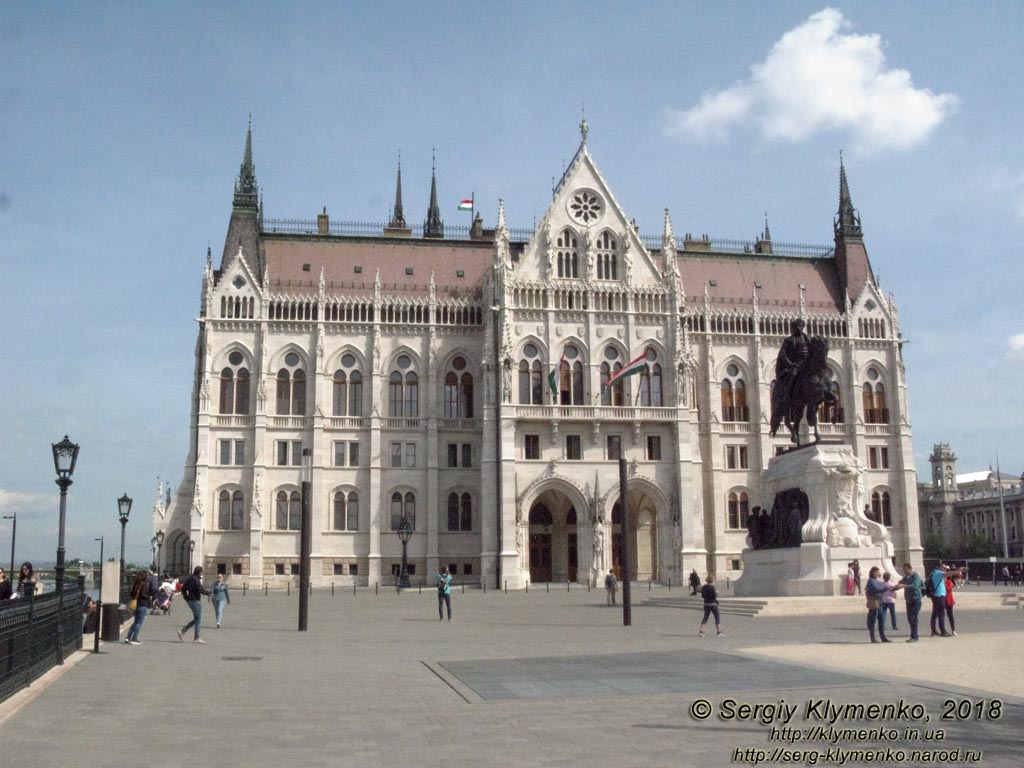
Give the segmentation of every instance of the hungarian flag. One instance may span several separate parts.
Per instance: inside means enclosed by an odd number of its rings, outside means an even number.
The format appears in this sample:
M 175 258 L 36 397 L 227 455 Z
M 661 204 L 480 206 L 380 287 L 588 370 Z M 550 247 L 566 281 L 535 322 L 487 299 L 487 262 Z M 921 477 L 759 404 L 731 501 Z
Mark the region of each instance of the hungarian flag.
M 458 205 L 458 210 L 463 211 L 472 211 L 473 207 L 473 199 L 462 199 Z
M 562 363 L 565 361 L 565 354 L 564 348 L 560 359 L 558 363 L 550 373 L 548 377 L 549 386 L 556 401 L 557 402 L 559 394 L 558 383 L 558 379 Z
M 609 387 L 617 381 L 623 378 L 637 374 L 643 371 L 647 363 L 647 349 L 643 353 L 618 371 L 604 383 L 602 389 Z

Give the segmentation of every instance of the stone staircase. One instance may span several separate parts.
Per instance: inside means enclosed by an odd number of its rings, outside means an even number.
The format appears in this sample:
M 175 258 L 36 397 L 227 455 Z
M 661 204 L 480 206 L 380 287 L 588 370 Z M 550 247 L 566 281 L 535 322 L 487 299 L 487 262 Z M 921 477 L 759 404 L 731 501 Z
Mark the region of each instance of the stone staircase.
M 768 605 L 768 599 L 742 598 L 719 598 L 720 613 L 726 615 L 758 616 Z M 698 597 L 665 597 L 653 598 L 643 601 L 642 605 L 654 607 L 661 607 L 701 611 L 703 610 L 703 600 Z

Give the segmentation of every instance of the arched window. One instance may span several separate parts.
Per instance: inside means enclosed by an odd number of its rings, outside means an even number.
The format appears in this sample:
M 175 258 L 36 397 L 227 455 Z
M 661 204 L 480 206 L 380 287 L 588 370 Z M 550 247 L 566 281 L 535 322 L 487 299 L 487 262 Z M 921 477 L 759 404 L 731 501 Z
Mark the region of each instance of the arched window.
M 606 406 L 622 406 L 626 404 L 625 385 L 625 377 L 617 379 L 608 387 L 609 380 L 622 369 L 621 354 L 616 347 L 610 345 L 605 347 L 603 354 L 605 360 L 600 367 L 601 403 Z
M 448 531 L 472 531 L 472 503 L 470 493 L 464 493 L 460 494 L 453 492 L 448 495 L 447 507 Z
M 829 405 L 824 401 L 819 405 L 817 418 L 820 423 L 835 424 L 839 424 L 843 423 L 843 414 L 841 394 L 841 389 L 838 380 L 838 376 L 832 368 L 828 367 L 826 370 L 829 390 L 835 399 L 835 405 Z
M 862 391 L 863 406 L 865 415 L 864 422 L 870 424 L 889 424 L 889 412 L 886 401 L 885 388 L 878 370 L 874 367 L 869 367 L 866 373 L 867 381 L 863 384 Z
M 415 519 L 416 506 L 415 497 L 412 492 L 406 492 L 403 497 L 401 493 L 396 491 L 392 494 L 391 501 L 391 530 L 396 531 L 399 529 L 403 516 L 407 518 L 413 530 L 416 528 Z
M 871 501 L 870 516 L 872 520 L 886 526 L 892 526 L 890 493 L 887 491 L 874 491 L 871 496 Z
M 297 531 L 301 530 L 301 497 L 298 491 L 289 491 L 282 490 L 277 493 L 276 504 L 276 530 L 284 530 Z
M 525 405 L 532 404 L 543 405 L 543 379 L 542 368 L 537 347 L 531 343 L 527 343 L 523 349 L 524 358 L 519 362 L 519 403 Z
M 748 507 L 749 503 L 748 494 L 742 491 L 733 491 L 728 494 L 727 502 L 728 512 L 728 528 L 733 529 L 740 529 L 744 527 L 748 516 Z
M 617 242 L 610 232 L 604 231 L 598 238 L 596 243 L 597 257 L 597 280 L 617 280 Z
M 531 509 L 529 515 L 529 525 L 536 525 L 549 526 L 553 525 L 553 516 L 547 507 L 542 504 L 536 504 Z
M 578 239 L 574 231 L 565 228 L 557 238 L 557 276 L 561 278 L 579 278 L 579 271 Z
M 334 497 L 334 530 L 345 531 L 358 531 L 358 497 L 355 491 L 337 491 Z
M 647 364 L 640 372 L 640 405 L 647 407 L 659 407 L 663 406 L 662 393 L 662 375 L 661 368 L 657 362 L 657 352 L 649 347 L 646 352 Z
M 345 353 L 341 359 L 341 367 L 335 372 L 333 382 L 333 416 L 362 416 L 362 382 L 361 373 L 357 368 L 357 359 L 352 353 Z
M 244 504 L 243 495 L 241 490 L 235 490 L 232 495 L 230 522 L 230 526 L 232 530 L 242 530 L 244 527 Z
M 298 354 L 294 352 L 290 352 L 285 355 L 284 366 L 279 371 L 277 377 L 277 415 L 287 415 L 304 416 L 306 412 L 306 373 L 301 367 L 301 360 Z
M 726 375 L 721 384 L 722 421 L 727 422 L 750 422 L 749 409 L 747 405 L 745 382 L 741 375 L 739 367 L 731 362 L 726 368 Z
M 584 386 L 583 365 L 579 351 L 575 346 L 570 344 L 563 349 L 564 359 L 559 366 L 559 405 L 582 405 L 584 401 Z
M 229 353 L 228 365 L 222 369 L 220 379 L 220 395 L 219 414 L 242 414 L 246 415 L 250 413 L 250 373 L 244 365 L 245 360 L 241 352 L 236 350 Z
M 396 360 L 397 370 L 392 371 L 389 377 L 389 415 L 393 417 L 418 417 L 418 375 L 410 369 L 413 361 L 409 355 L 401 354 Z
M 451 368 L 445 376 L 444 397 L 444 410 L 446 418 L 473 418 L 473 377 L 466 369 L 467 362 L 463 356 L 456 356 L 451 363 Z

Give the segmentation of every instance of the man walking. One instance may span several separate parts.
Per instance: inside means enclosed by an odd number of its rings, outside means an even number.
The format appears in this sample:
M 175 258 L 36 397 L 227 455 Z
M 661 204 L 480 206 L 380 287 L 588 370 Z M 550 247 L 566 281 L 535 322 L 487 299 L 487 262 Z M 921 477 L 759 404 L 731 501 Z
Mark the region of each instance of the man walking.
M 608 606 L 615 606 L 616 604 L 617 579 L 612 568 L 605 577 L 606 598 Z
M 182 595 L 192 612 L 193 619 L 180 630 L 177 635 L 180 642 L 184 642 L 184 634 L 190 627 L 194 627 L 194 643 L 206 644 L 200 637 L 202 613 L 202 595 L 211 596 L 211 591 L 202 585 L 203 568 L 200 566 L 196 566 L 192 574 L 186 581 L 182 588 Z
M 691 587 L 691 596 L 696 596 L 701 586 L 700 577 L 695 567 L 689 575 L 689 584 Z
M 923 583 L 919 575 L 914 572 L 911 563 L 904 563 L 903 568 L 905 574 L 897 588 L 904 589 L 907 617 L 911 635 L 907 642 L 918 642 L 918 622 L 921 605 Z
M 447 606 L 448 621 L 451 621 L 451 590 L 450 586 L 451 578 L 448 567 L 444 565 L 437 577 L 438 605 L 439 621 L 443 621 L 443 607 Z

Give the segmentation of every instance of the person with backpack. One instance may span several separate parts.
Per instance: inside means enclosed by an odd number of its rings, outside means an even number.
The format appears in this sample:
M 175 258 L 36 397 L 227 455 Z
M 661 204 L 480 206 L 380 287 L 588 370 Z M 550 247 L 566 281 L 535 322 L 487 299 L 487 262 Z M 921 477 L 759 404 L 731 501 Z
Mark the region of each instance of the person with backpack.
M 918 621 L 921 608 L 923 582 L 910 563 L 903 563 L 904 575 L 896 589 L 903 589 L 906 605 L 907 618 L 910 629 L 911 635 L 906 642 L 917 642 L 919 638 L 918 633 Z
M 946 614 L 946 595 L 945 578 L 946 568 L 944 564 L 939 562 L 929 577 L 926 594 L 932 599 L 932 611 L 930 620 L 931 636 L 951 637 L 946 630 L 945 618 Z
M 691 596 L 697 596 L 699 590 L 701 585 L 699 576 L 696 568 L 693 568 L 689 576 L 689 584 L 691 588 Z
M 609 606 L 616 606 L 617 579 L 614 573 L 614 569 L 610 569 L 604 580 L 606 592 L 606 604 Z
M 451 578 L 448 567 L 444 565 L 437 577 L 438 605 L 439 621 L 444 620 L 443 607 L 447 606 L 448 621 L 451 621 Z
M 202 582 L 203 570 L 202 566 L 196 566 L 192 574 L 185 582 L 181 590 L 183 598 L 192 611 L 193 619 L 176 634 L 180 642 L 184 642 L 184 634 L 190 627 L 194 627 L 194 643 L 206 644 L 200 637 L 202 613 L 202 595 L 211 596 L 211 591 L 205 588 Z

